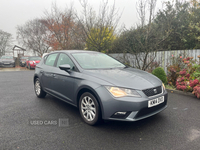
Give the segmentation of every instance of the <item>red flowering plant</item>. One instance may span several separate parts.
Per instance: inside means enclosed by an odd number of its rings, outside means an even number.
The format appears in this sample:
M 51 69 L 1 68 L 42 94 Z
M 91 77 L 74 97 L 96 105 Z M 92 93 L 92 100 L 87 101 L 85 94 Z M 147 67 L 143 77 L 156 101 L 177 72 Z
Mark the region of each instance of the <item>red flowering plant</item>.
M 193 89 L 193 92 L 192 93 L 196 96 L 198 97 L 196 98 L 200 98 L 200 83 L 198 79 L 194 79 L 196 80 L 192 80 L 190 81 L 190 85 Z
M 179 77 L 177 78 L 176 85 L 176 89 L 184 91 L 192 91 L 192 87 L 190 85 L 190 75 L 187 71 L 187 69 L 183 69 L 183 70 L 179 72 Z
M 196 98 L 200 98 L 200 85 L 199 84 L 193 88 L 193 92 L 192 93 L 196 96 L 198 97 Z
M 179 75 L 176 82 L 176 89 L 184 91 L 192 91 L 193 89 L 191 85 L 192 79 L 191 81 L 192 77 L 191 74 L 193 73 L 195 69 L 192 67 L 195 62 L 194 60 L 193 62 L 193 57 L 186 57 L 188 58 L 183 58 L 182 60 L 184 63 L 185 64 L 184 69 L 182 69 L 179 73 Z
M 180 55 L 177 57 L 172 56 L 170 62 L 171 60 L 171 64 L 169 65 L 168 63 L 167 68 L 167 76 L 168 84 L 171 86 L 176 86 L 176 81 L 179 75 L 179 72 L 183 69 L 185 65 L 184 63 L 181 55 Z
M 192 80 L 190 81 L 190 85 L 193 89 L 193 92 L 192 93 L 196 96 L 198 97 L 196 98 L 200 98 L 200 65 L 196 64 L 192 67 L 194 70 L 194 71 L 191 75 Z
M 186 57 L 188 58 L 183 58 L 182 61 L 183 61 L 185 65 L 184 69 L 182 69 L 179 73 L 179 75 L 176 82 L 176 88 L 179 90 L 188 91 L 192 91 L 193 94 L 199 98 L 200 98 L 200 64 L 197 64 L 193 59 L 193 57 Z

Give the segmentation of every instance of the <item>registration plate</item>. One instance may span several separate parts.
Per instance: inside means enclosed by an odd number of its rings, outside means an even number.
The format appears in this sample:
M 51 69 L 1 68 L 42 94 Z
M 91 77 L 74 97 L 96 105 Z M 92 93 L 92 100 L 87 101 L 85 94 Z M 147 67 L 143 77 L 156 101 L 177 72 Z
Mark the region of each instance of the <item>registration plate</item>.
M 164 102 L 164 96 L 151 100 L 148 101 L 148 107 L 152 107 L 160 104 Z
M 9 63 L 3 63 L 6 65 L 11 64 Z

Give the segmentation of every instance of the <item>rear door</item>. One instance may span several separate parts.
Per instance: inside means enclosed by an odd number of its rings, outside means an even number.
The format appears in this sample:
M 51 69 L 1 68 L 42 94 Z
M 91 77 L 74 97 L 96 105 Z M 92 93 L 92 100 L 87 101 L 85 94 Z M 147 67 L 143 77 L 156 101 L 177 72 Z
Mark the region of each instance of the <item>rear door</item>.
M 54 65 L 56 61 L 58 54 L 59 53 L 55 53 L 48 55 L 48 56 L 45 60 L 43 68 L 40 73 L 41 73 L 42 85 L 45 90 L 51 93 L 52 93 L 53 85 L 52 86 L 52 81 L 54 77 L 54 71 L 55 67 Z

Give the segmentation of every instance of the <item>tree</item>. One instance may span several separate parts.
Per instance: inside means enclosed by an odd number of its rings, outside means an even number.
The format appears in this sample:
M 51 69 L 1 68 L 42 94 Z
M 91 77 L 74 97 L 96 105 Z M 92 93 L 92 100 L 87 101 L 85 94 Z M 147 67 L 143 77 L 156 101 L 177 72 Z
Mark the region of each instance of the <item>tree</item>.
M 92 50 L 102 52 L 102 51 L 106 51 L 111 49 L 111 46 L 115 38 L 115 36 L 120 17 L 116 8 L 115 9 L 115 4 L 114 4 L 110 7 L 109 8 L 108 1 L 104 2 L 102 0 L 102 4 L 99 9 L 99 13 L 98 14 L 94 11 L 92 7 L 88 5 L 87 0 L 80 0 L 81 6 L 82 4 L 83 11 L 81 16 L 76 15 L 78 20 L 82 26 L 83 32 L 84 37 L 85 35 L 86 43 L 86 48 Z
M 149 66 L 155 59 L 158 50 L 163 50 L 160 46 L 168 37 L 170 35 L 171 23 L 169 19 L 168 22 L 159 22 L 159 24 L 158 24 L 154 21 L 155 17 L 155 13 L 156 0 L 140 0 L 137 8 L 139 16 L 140 22 L 140 24 L 136 27 L 129 30 L 125 30 L 120 36 L 115 43 L 115 44 L 119 45 L 120 49 L 116 47 L 117 51 L 122 51 L 125 55 L 127 53 L 132 56 L 133 67 L 135 67 L 144 70 L 148 69 Z M 147 14 L 147 10 L 149 10 L 149 11 Z M 164 29 L 162 28 L 167 27 Z
M 0 30 L 0 56 L 5 55 L 5 51 L 11 49 L 12 39 L 12 35 L 11 34 L 6 32 L 2 30 Z
M 199 8 L 200 6 L 200 1 L 198 0 L 190 0 L 190 2 L 192 6 L 192 7 Z
M 116 37 L 114 35 L 114 31 L 111 27 L 111 29 L 107 28 L 102 30 L 104 30 L 104 33 L 102 33 L 100 28 L 92 28 L 90 32 L 86 41 L 86 49 L 95 51 L 96 49 L 97 51 L 97 45 L 98 47 L 101 51 L 102 52 L 107 52 L 105 51 L 111 49 L 113 41 L 114 41 Z M 93 39 L 93 40 L 92 42 L 91 40 L 89 39 Z M 93 42 L 94 40 L 95 41 L 95 45 L 94 42 Z
M 200 18 L 200 1 L 195 0 L 191 0 L 190 15 L 191 20 L 190 18 L 190 20 L 188 29 L 189 31 L 188 35 L 189 35 L 191 39 L 193 39 L 194 46 L 192 47 L 195 49 L 199 49 L 200 47 L 200 20 L 199 22 Z
M 171 29 L 171 33 L 169 37 L 162 43 L 161 47 L 166 50 L 173 50 L 190 49 L 195 47 L 195 45 L 194 38 L 188 34 L 190 34 L 189 27 L 189 25 L 191 21 L 191 16 L 189 12 L 189 4 L 188 2 L 184 2 L 176 1 L 174 4 L 169 2 L 167 2 L 165 3 L 166 9 L 165 8 L 162 12 L 161 10 L 159 11 L 155 20 L 156 23 L 159 24 L 162 22 L 165 22 L 165 25 L 163 29 L 165 29 L 167 24 L 167 21 L 170 20 Z
M 48 38 L 48 43 L 54 50 L 65 49 L 63 50 L 76 49 L 83 49 L 84 45 L 84 42 L 82 36 L 82 31 L 80 23 L 77 20 L 76 22 L 72 5 L 70 8 L 67 8 L 63 11 L 59 9 L 56 5 L 57 4 L 53 4 L 52 7 L 51 12 L 45 12 L 45 16 L 43 20 L 43 24 L 47 27 L 50 32 L 50 36 Z
M 48 36 L 49 34 L 47 29 L 42 22 L 42 20 L 38 19 L 34 19 L 29 21 L 23 25 L 21 26 L 17 26 L 17 34 L 18 42 L 20 43 L 29 50 L 31 50 L 36 53 L 40 55 L 41 56 L 44 54 L 42 53 L 47 53 L 49 49 L 50 46 L 47 43 Z

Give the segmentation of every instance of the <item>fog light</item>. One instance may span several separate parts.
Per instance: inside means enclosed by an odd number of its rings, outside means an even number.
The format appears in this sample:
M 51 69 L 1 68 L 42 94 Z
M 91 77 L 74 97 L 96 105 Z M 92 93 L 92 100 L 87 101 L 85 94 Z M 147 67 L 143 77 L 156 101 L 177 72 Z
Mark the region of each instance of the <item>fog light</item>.
M 113 115 L 125 115 L 127 113 L 125 112 L 117 112 Z
M 110 117 L 113 118 L 125 119 L 131 112 L 116 112 Z

